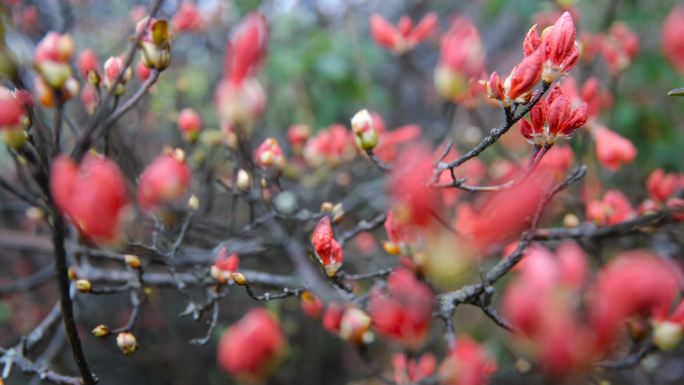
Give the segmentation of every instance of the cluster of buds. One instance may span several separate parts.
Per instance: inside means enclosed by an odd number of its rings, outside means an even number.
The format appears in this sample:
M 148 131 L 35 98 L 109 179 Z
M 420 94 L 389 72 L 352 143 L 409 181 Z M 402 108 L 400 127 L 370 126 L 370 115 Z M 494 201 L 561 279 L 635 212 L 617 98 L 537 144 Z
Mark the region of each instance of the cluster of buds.
M 255 158 L 258 165 L 264 169 L 275 169 L 277 172 L 282 171 L 285 166 L 286 160 L 282 149 L 278 141 L 274 138 L 268 138 L 255 150 Z
M 239 267 L 239 258 L 236 252 L 229 254 L 228 249 L 224 246 L 221 247 L 213 264 L 210 269 L 210 275 L 220 284 L 225 284 L 234 279 Z
M 65 215 L 84 237 L 97 243 L 113 244 L 121 240 L 123 233 L 123 226 L 130 212 L 130 202 L 125 177 L 117 165 L 112 160 L 96 155 L 88 154 L 79 166 L 71 158 L 59 157 L 53 162 L 50 185 L 52 196 L 58 209 Z
M 137 193 L 137 200 L 140 207 L 145 211 L 151 211 L 157 209 L 163 204 L 174 200 L 183 197 L 187 191 L 191 182 L 191 171 L 185 160 L 185 155 L 183 151 L 179 149 L 173 150 L 168 149 L 165 153 L 156 158 L 151 164 L 147 166 L 141 175 Z
M 418 348 L 426 338 L 429 331 L 432 314 L 432 307 L 434 296 L 430 288 L 415 277 L 413 273 L 405 269 L 400 269 L 395 271 L 389 276 L 385 290 L 376 286 L 371 292 L 369 297 L 368 310 L 376 329 L 383 335 L 398 341 L 410 348 Z
M 398 54 L 403 54 L 413 49 L 416 45 L 429 38 L 436 32 L 438 25 L 438 19 L 436 13 L 429 13 L 414 27 L 412 20 L 407 16 L 403 16 L 399 21 L 396 27 L 392 25 L 384 18 L 377 14 L 372 14 L 369 21 L 371 34 L 374 40 L 380 45 Z
M 312 236 L 312 243 L 316 252 L 316 253 L 328 276 L 333 277 L 341 266 L 344 260 L 344 253 L 342 248 L 334 238 L 330 218 L 326 215 L 315 226 Z
M 18 147 L 22 145 L 27 138 L 26 129 L 30 123 L 29 117 L 25 105 L 30 100 L 25 100 L 23 94 L 9 89 L 0 85 L 0 139 L 6 144 L 11 147 Z
M 649 176 L 646 182 L 646 186 L 650 199 L 645 200 L 639 207 L 640 213 L 648 213 L 656 210 L 660 208 L 664 205 L 674 210 L 673 217 L 676 220 L 684 220 L 684 200 L 676 196 L 678 191 L 684 191 L 684 175 L 679 175 L 673 172 L 666 173 L 664 170 L 659 168 L 653 171 Z
M 184 108 L 179 114 L 177 120 L 177 124 L 182 136 L 185 141 L 192 142 L 196 141 L 202 128 L 202 120 L 198 113 L 194 110 L 189 108 Z
M 343 162 L 353 159 L 357 152 L 355 149 L 353 134 L 343 125 L 339 124 L 333 124 L 327 128 L 319 130 L 316 136 L 307 141 L 303 151 L 304 157 L 308 164 L 315 167 L 323 165 L 334 167 Z
M 34 67 L 40 76 L 36 84 L 36 89 L 39 99 L 43 105 L 48 106 L 54 105 L 56 95 L 65 100 L 70 98 L 78 94 L 79 84 L 73 76 L 70 63 L 74 49 L 74 42 L 70 35 L 66 34 L 60 34 L 56 32 L 50 32 L 39 42 L 34 55 Z
M 264 16 L 259 13 L 251 13 L 242 20 L 233 33 L 227 45 L 224 68 L 224 77 L 216 89 L 215 100 L 217 110 L 221 124 L 225 127 L 236 127 L 243 130 L 249 130 L 257 118 L 264 112 L 266 101 L 266 95 L 259 81 L 253 76 L 265 56 L 268 40 L 269 27 Z
M 138 22 L 136 26 L 136 33 L 141 34 L 140 43 L 140 47 L 142 55 L 142 61 L 148 68 L 162 71 L 169 66 L 171 59 L 171 53 L 168 26 L 168 22 L 165 20 L 150 19 L 147 17 Z
M 118 76 L 123 72 L 120 80 L 116 85 L 113 91 L 114 95 L 120 96 L 124 94 L 125 90 L 125 85 L 132 76 L 132 72 L 130 68 L 124 68 L 126 63 L 119 57 L 110 57 L 105 61 L 104 68 L 104 76 L 103 83 L 106 88 L 111 91 Z
M 523 136 L 533 144 L 539 146 L 553 145 L 558 139 L 566 139 L 577 129 L 585 124 L 588 118 L 587 109 L 585 102 L 575 109 L 571 107 L 570 101 L 564 95 L 560 87 L 556 86 L 545 99 L 536 104 L 530 112 L 530 122 L 524 119 L 520 121 L 520 129 Z
M 351 122 L 352 130 L 354 134 L 357 147 L 363 151 L 369 151 L 374 149 L 378 143 L 378 134 L 374 122 L 374 120 L 368 110 L 364 109 L 359 111 L 352 117 Z
M 287 341 L 277 320 L 266 310 L 259 308 L 251 309 L 242 319 L 232 325 L 225 331 L 218 344 L 217 358 L 219 366 L 230 374 L 241 380 L 254 382 L 267 376 L 277 368 L 284 357 L 287 347 Z
M 564 12 L 556 21 L 553 25 L 543 30 L 540 37 L 536 24 L 529 30 L 524 40 L 523 45 L 525 56 L 529 56 L 539 49 L 541 50 L 543 64 L 542 79 L 545 83 L 550 84 L 572 69 L 576 65 L 579 55 L 578 45 L 576 41 L 576 28 L 572 17 L 569 12 Z
M 441 98 L 454 102 L 462 101 L 470 96 L 473 87 L 477 87 L 478 83 L 476 79 L 483 75 L 484 67 L 485 53 L 478 30 L 468 19 L 461 17 L 455 17 L 449 30 L 442 38 L 439 61 L 434 74 L 435 89 Z

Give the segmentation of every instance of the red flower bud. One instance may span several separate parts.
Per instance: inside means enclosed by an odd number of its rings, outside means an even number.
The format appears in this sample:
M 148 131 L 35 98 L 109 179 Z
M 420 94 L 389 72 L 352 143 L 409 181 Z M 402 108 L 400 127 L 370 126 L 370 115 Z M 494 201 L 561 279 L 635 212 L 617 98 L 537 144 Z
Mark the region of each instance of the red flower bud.
M 681 274 L 676 266 L 671 263 L 642 251 L 626 252 L 622 257 L 616 259 L 600 273 L 592 292 L 591 312 L 592 316 L 591 321 L 600 346 L 608 346 L 616 335 L 622 322 L 631 316 L 641 314 L 658 319 L 665 319 L 678 292 L 681 282 Z
M 662 34 L 661 39 L 662 49 L 665 56 L 670 63 L 680 74 L 684 74 L 684 5 L 680 4 L 672 8 L 662 27 Z
M 104 63 L 104 85 L 109 89 L 114 86 L 114 82 L 121 72 L 124 71 L 124 64 L 123 60 L 119 57 L 111 57 Z M 124 86 L 131 76 L 131 72 L 130 68 L 127 68 L 122 77 L 120 82 L 117 86 L 115 91 L 117 95 L 122 95 L 125 90 Z
M 99 59 L 97 55 L 92 49 L 87 49 L 82 51 L 78 59 L 77 66 L 80 74 L 83 79 L 87 79 L 90 72 L 93 71 L 97 72 L 100 67 Z
M 523 42 L 523 48 L 525 56 L 528 56 L 535 52 L 541 45 L 541 40 L 538 33 L 537 29 L 537 25 L 535 23 L 528 31 Z
M 171 23 L 175 30 L 181 32 L 198 32 L 202 30 L 204 26 L 204 21 L 195 4 L 187 1 L 181 4 L 177 12 L 174 16 Z
M 665 202 L 668 198 L 674 194 L 679 184 L 678 176 L 674 173 L 665 173 L 663 169 L 658 168 L 650 174 L 647 180 L 647 189 L 650 197 L 659 202 Z
M 560 87 L 556 86 L 549 94 L 546 98 L 535 105 L 530 112 L 530 122 L 523 120 L 520 121 L 520 128 L 522 135 L 535 145 L 541 145 L 554 144 L 559 139 L 564 139 L 571 135 L 576 129 L 583 126 L 588 119 L 586 104 L 582 103 L 579 107 L 572 109 L 569 101 L 563 93 Z M 545 127 L 545 121 L 549 124 Z
M 156 209 L 161 205 L 170 201 L 180 198 L 185 194 L 191 183 L 191 172 L 185 161 L 182 150 L 177 150 L 171 153 L 161 155 L 154 160 L 151 164 L 147 166 L 141 175 L 138 190 L 137 200 L 139 205 L 143 210 L 148 212 Z
M 412 49 L 418 44 L 433 35 L 437 28 L 438 20 L 436 14 L 432 13 L 427 15 L 414 27 L 410 18 L 403 16 L 400 20 L 397 27 L 392 25 L 380 15 L 376 14 L 371 15 L 369 21 L 371 33 L 374 40 L 380 45 L 399 54 L 402 54 Z
M 329 217 L 325 216 L 315 226 L 312 236 L 312 243 L 321 262 L 329 276 L 334 276 L 336 272 L 342 265 L 344 258 L 344 254 L 342 248 L 333 237 L 333 233 Z
M 149 78 L 151 74 L 151 70 L 141 61 L 139 61 L 136 65 L 135 69 L 135 73 L 136 77 L 140 83 L 144 82 Z
M 104 157 L 88 154 L 79 166 L 67 157 L 60 157 L 55 160 L 52 167 L 50 187 L 53 198 L 58 209 L 70 220 L 83 236 L 97 243 L 113 244 L 121 239 L 123 234 L 123 225 L 128 212 L 129 200 L 125 179 L 115 162 Z
M 601 51 L 611 73 L 615 74 L 625 69 L 631 62 L 638 52 L 639 48 L 639 40 L 636 34 L 634 34 L 624 22 L 614 22 L 604 39 L 601 42 Z
M 481 76 L 484 70 L 485 53 L 477 29 L 468 19 L 461 17 L 455 17 L 449 30 L 442 38 L 439 61 L 434 74 L 435 87 L 439 95 L 446 100 L 459 101 L 468 96 L 470 81 Z
M 338 303 L 331 303 L 326 310 L 323 316 L 322 322 L 325 329 L 332 333 L 338 334 L 340 330 L 340 323 L 345 309 L 344 306 Z
M 287 343 L 279 324 L 273 316 L 265 310 L 260 308 L 256 308 L 251 310 L 240 320 L 228 328 L 219 341 L 217 357 L 219 367 L 241 380 L 250 381 L 255 381 L 266 376 L 276 369 L 285 352 Z
M 468 336 L 460 336 L 457 341 L 455 346 L 444 360 L 440 366 L 440 373 L 443 379 L 442 383 L 445 385 L 485 385 L 488 381 L 489 376 L 496 371 L 496 363 L 488 358 L 484 348 Z
M 512 101 L 525 103 L 530 100 L 532 90 L 541 78 L 542 70 L 542 55 L 541 51 L 536 51 L 524 58 L 518 66 L 514 67 L 506 81 L 504 87 L 506 91 L 506 99 Z
M 416 279 L 414 275 L 407 270 L 401 269 L 392 273 L 388 279 L 386 291 L 377 287 L 372 290 L 369 298 L 368 309 L 374 325 L 380 333 L 390 338 L 395 339 L 412 348 L 418 347 L 424 340 L 429 330 L 432 311 L 433 294 L 430 288 Z
M 243 18 L 233 32 L 227 46 L 225 57 L 224 72 L 224 77 L 228 79 L 235 84 L 239 84 L 247 77 L 253 75 L 263 59 L 266 53 L 268 42 L 269 27 L 265 17 L 256 11 Z
M 550 83 L 556 80 L 563 74 L 568 72 L 575 66 L 579 54 L 576 42 L 576 29 L 572 17 L 569 12 L 564 12 L 549 30 L 542 33 L 541 44 L 541 48 L 544 55 L 544 70 L 541 78 L 546 82 Z
M 311 129 L 308 125 L 304 124 L 292 124 L 288 129 L 287 137 L 290 144 L 294 147 L 302 148 L 305 144 L 309 138 L 311 134 Z
M 601 201 L 592 201 L 587 204 L 586 213 L 587 219 L 592 221 L 597 224 L 602 225 L 613 225 L 624 221 L 633 216 L 634 212 L 630 202 L 623 193 L 617 190 L 607 190 Z
M 97 105 L 98 101 L 98 96 L 96 88 L 91 84 L 86 84 L 81 92 L 81 101 L 84 106 L 86 110 L 89 114 L 93 114 Z
M 25 130 L 29 123 L 29 119 L 26 110 L 24 97 L 0 85 L 0 138 L 7 144 L 13 147 L 21 145 L 27 138 Z
M 215 94 L 215 101 L 216 107 L 221 123 L 224 127 L 237 126 L 245 130 L 249 130 L 258 117 L 262 115 L 265 110 L 267 98 L 262 86 L 256 78 L 246 78 L 237 83 L 227 79 L 222 80 L 217 87 Z
M 396 204 L 395 213 L 400 223 L 415 225 L 421 227 L 428 227 L 434 219 L 434 212 L 438 212 L 441 205 L 439 192 L 426 186 L 432 176 L 432 155 L 428 150 L 420 145 L 416 145 L 405 150 L 402 162 L 392 169 L 390 177 L 387 181 L 387 189 Z
M 637 150 L 631 141 L 621 136 L 615 132 L 604 127 L 598 126 L 592 130 L 596 146 L 596 155 L 600 163 L 609 170 L 616 171 L 624 164 L 629 164 L 636 158 Z
M 300 305 L 302 311 L 310 317 L 316 319 L 320 317 L 323 311 L 323 303 L 319 298 L 309 291 L 305 291 L 301 296 L 301 300 Z
M 210 273 L 213 278 L 220 283 L 224 284 L 234 277 L 232 275 L 238 271 L 239 263 L 239 256 L 235 253 L 229 254 L 226 246 L 221 246 L 214 262 L 211 268 Z
M 428 352 L 415 359 L 408 359 L 405 354 L 397 353 L 392 358 L 392 362 L 394 373 L 394 381 L 399 385 L 409 385 L 417 383 L 433 375 L 436 370 L 437 365 L 437 361 L 434 355 Z
M 73 40 L 69 34 L 60 34 L 56 32 L 50 32 L 45 35 L 36 48 L 34 56 L 34 64 L 43 81 L 52 89 L 61 89 L 72 75 L 71 72 L 70 62 L 74 48 L 74 44 Z
M 348 307 L 344 312 L 340 321 L 339 333 L 340 337 L 352 344 L 358 345 L 371 342 L 373 338 L 373 334 L 369 331 L 371 324 L 371 318 L 362 310 L 355 307 Z
M 193 109 L 187 108 L 181 111 L 178 116 L 177 120 L 177 124 L 180 131 L 183 137 L 187 141 L 195 141 L 198 137 L 200 131 L 202 127 L 202 121 L 199 115 Z
M 265 169 L 273 168 L 276 170 L 283 170 L 286 161 L 281 147 L 276 139 L 272 138 L 268 138 L 255 150 L 255 160 L 259 166 Z

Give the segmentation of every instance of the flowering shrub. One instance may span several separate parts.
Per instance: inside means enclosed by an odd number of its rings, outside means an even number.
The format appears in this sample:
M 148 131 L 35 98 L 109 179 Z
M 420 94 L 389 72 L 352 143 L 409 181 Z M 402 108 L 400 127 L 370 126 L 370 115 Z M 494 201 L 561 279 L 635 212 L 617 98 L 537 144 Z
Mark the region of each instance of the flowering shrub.
M 236 2 L 154 0 L 130 10 L 115 2 L 12 0 L 3 3 L 0 30 L 0 241 L 6 262 L 0 270 L 1 378 L 15 384 L 25 373 L 39 381 L 68 385 L 104 383 L 238 383 L 475 385 L 521 383 L 631 383 L 636 369 L 647 371 L 655 384 L 681 382 L 683 377 L 668 364 L 681 359 L 684 331 L 683 258 L 684 184 L 681 157 L 681 77 L 684 72 L 684 8 L 679 5 L 638 12 L 611 0 L 607 6 L 567 1 L 517 8 L 502 2 L 475 2 L 467 7 L 424 1 L 400 14 L 385 2 L 262 2 L 257 8 Z M 538 14 L 512 17 L 534 7 Z M 640 12 L 663 12 L 650 19 Z

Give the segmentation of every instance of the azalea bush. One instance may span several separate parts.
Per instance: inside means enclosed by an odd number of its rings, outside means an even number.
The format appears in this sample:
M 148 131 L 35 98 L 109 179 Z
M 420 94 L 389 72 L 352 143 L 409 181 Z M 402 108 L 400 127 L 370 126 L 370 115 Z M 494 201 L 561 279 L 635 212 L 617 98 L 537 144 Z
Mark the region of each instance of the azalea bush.
M 677 383 L 682 380 L 684 191 L 681 81 L 684 74 L 684 6 L 663 2 L 644 11 L 646 1 L 601 4 L 561 1 L 517 7 L 494 1 L 459 6 L 420 1 L 401 6 L 387 3 L 154 1 L 149 3 L 15 0 L 3 3 L 0 36 L 0 172 L 2 269 L 0 278 L 1 376 L 7 383 L 106 384 L 230 383 L 379 384 L 644 383 Z

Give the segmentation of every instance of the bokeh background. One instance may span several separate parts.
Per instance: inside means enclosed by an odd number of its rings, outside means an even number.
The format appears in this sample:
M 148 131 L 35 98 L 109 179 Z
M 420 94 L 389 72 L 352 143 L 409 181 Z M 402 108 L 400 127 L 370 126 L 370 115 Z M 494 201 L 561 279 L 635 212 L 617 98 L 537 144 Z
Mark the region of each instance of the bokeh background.
M 218 127 L 213 100 L 215 87 L 222 75 L 224 47 L 231 30 L 243 15 L 257 8 L 267 16 L 271 30 L 268 56 L 259 76 L 268 94 L 268 109 L 257 128 L 259 137 L 273 136 L 285 142 L 286 129 L 293 123 L 306 123 L 316 130 L 337 122 L 346 124 L 355 111 L 365 107 L 382 114 L 389 128 L 416 122 L 428 136 L 435 135 L 444 124 L 445 105 L 435 94 L 432 83 L 439 50 L 437 37 L 417 47 L 408 57 L 399 58 L 376 44 L 369 35 L 369 14 L 379 13 L 394 23 L 403 14 L 417 20 L 430 10 L 438 13 L 442 32 L 448 28 L 452 14 L 467 15 L 479 29 L 486 49 L 486 70 L 505 73 L 520 60 L 522 40 L 530 25 L 561 9 L 556 2 L 515 0 L 432 1 L 284 0 L 260 1 L 200 0 L 196 2 L 207 24 L 203 32 L 177 35 L 172 44 L 172 62 L 150 94 L 120 125 L 123 134 L 115 145 L 115 156 L 128 175 L 137 175 L 158 152 L 162 144 L 179 142 L 175 119 L 182 108 L 191 107 L 200 113 L 206 127 Z M 602 123 L 633 141 L 638 149 L 637 161 L 615 174 L 599 168 L 581 135 L 572 145 L 591 167 L 590 178 L 600 179 L 606 187 L 618 187 L 631 197 L 644 198 L 643 179 L 656 167 L 682 171 L 684 140 L 684 100 L 665 96 L 670 89 L 684 86 L 684 77 L 669 66 L 661 51 L 661 29 L 664 18 L 677 1 L 629 0 L 577 0 L 578 32 L 604 33 L 614 21 L 623 21 L 639 36 L 639 52 L 626 69 L 614 76 L 600 58 L 594 63 L 580 63 L 572 73 L 580 81 L 591 75 L 598 77 L 614 95 L 614 107 L 602 115 Z M 179 316 L 186 304 L 176 290 L 154 289 L 135 330 L 141 347 L 134 356 L 122 356 L 112 340 L 102 341 L 88 335 L 91 328 L 100 323 L 125 323 L 130 307 L 126 296 L 78 296 L 78 318 L 93 371 L 102 374 L 102 384 L 231 384 L 233 380 L 219 370 L 215 362 L 216 341 L 222 330 L 256 304 L 238 289 L 222 302 L 220 321 L 213 339 L 203 348 L 188 344 L 189 339 L 203 335 L 207 324 Z M 29 62 L 36 43 L 47 32 L 68 22 L 78 49 L 91 48 L 103 59 L 123 52 L 134 27 L 134 17 L 144 2 L 67 0 L 66 13 L 60 0 L 26 0 L 3 14 L 8 44 L 23 62 Z M 286 363 L 269 384 L 372 384 L 365 361 L 345 343 L 323 330 L 319 322 L 300 314 L 296 298 L 264 305 L 279 313 L 291 344 Z M 50 265 L 48 230 L 25 216 L 27 206 L 0 195 L 0 286 Z M 54 282 L 48 282 L 31 291 L 14 293 L 0 292 L 0 346 L 13 346 L 21 334 L 31 330 L 50 309 L 57 296 Z M 457 327 L 483 340 L 497 358 L 501 369 L 493 378 L 493 384 L 532 384 L 546 381 L 536 374 L 521 375 L 514 365 L 516 358 L 504 340 L 505 332 L 496 328 L 478 312 L 464 307 L 457 312 Z M 616 384 L 682 384 L 684 373 L 681 352 L 651 357 L 640 368 L 614 374 L 597 373 L 593 383 L 606 379 Z M 447 134 L 464 150 L 478 141 L 485 130 L 499 125 L 503 119 L 500 109 L 482 103 L 477 117 L 459 108 Z M 220 215 L 228 200 L 217 199 L 216 208 L 192 230 L 188 248 L 206 249 L 215 246 L 225 219 Z M 351 192 L 332 183 L 326 190 L 332 201 L 346 199 L 352 207 L 382 206 L 382 199 L 372 187 Z M 244 266 L 273 271 L 290 271 L 292 267 L 279 250 L 243 256 Z M 58 370 L 75 372 L 62 332 L 58 330 L 43 358 L 52 360 Z M 388 265 L 388 257 L 359 250 L 351 252 L 352 270 L 365 271 Z M 392 345 L 370 347 L 382 370 L 387 370 Z M 8 176 L 13 162 L 3 148 L 0 152 L 0 173 Z M 176 11 L 179 1 L 166 0 L 159 15 L 170 18 Z M 7 384 L 34 384 L 38 381 L 15 372 Z M 77 122 L 87 119 L 82 107 L 72 105 L 68 107 Z M 425 349 L 444 351 L 438 336 Z M 485 162 L 498 154 L 494 151 L 483 155 Z M 35 5 L 35 15 L 20 12 Z M 433 329 L 437 335 L 441 327 L 436 321 Z

